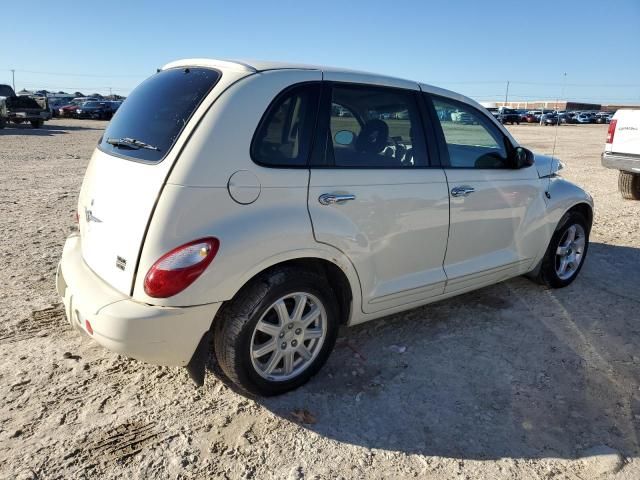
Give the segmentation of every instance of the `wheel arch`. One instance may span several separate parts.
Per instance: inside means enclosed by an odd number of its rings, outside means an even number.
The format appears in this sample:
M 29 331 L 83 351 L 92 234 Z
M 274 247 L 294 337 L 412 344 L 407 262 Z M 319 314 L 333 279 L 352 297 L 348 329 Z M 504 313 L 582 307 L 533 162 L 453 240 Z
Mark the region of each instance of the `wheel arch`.
M 360 308 L 361 302 L 361 293 L 359 280 L 355 269 L 350 261 L 339 251 L 334 252 L 326 250 L 303 250 L 275 256 L 270 258 L 246 272 L 233 290 L 233 295 L 225 301 L 231 301 L 246 285 L 259 276 L 263 275 L 274 269 L 286 266 L 314 271 L 319 273 L 326 277 L 338 300 L 340 316 L 340 324 L 346 325 L 350 323 L 355 310 Z
M 590 232 L 593 222 L 593 207 L 589 204 L 585 202 L 580 202 L 575 204 L 564 213 L 575 211 L 583 215 L 587 221 L 587 226 Z

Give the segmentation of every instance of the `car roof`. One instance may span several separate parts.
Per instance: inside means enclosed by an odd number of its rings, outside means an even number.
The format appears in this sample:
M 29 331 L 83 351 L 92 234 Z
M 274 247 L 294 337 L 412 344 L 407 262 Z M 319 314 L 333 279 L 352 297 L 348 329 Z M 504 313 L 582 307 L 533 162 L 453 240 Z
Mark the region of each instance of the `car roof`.
M 253 60 L 229 60 L 205 58 L 191 58 L 174 61 L 164 65 L 161 70 L 176 68 L 198 66 L 232 71 L 249 75 L 256 73 L 275 70 L 313 70 L 318 71 L 345 79 L 344 81 L 357 83 L 359 82 L 408 89 L 419 90 L 435 95 L 439 95 L 465 103 L 481 110 L 485 108 L 474 100 L 461 94 L 425 83 L 374 73 L 337 67 L 303 64 L 288 62 Z M 509 137 L 514 145 L 519 145 L 508 131 L 496 121 L 496 123 L 505 135 Z
M 230 69 L 236 71 L 250 73 L 254 73 L 272 70 L 294 69 L 299 70 L 313 70 L 326 72 L 345 73 L 356 73 L 369 76 L 381 77 L 381 75 L 372 73 L 343 68 L 309 64 L 290 62 L 255 60 L 228 60 L 204 58 L 192 58 L 171 62 L 163 66 L 162 69 L 174 68 L 184 66 L 202 66 L 206 67 Z M 407 81 L 399 78 L 385 76 L 384 78 L 394 79 Z
M 436 95 L 440 95 L 459 100 L 477 107 L 483 108 L 475 100 L 455 92 L 425 83 L 375 73 L 344 68 L 318 65 L 303 64 L 291 62 L 268 61 L 258 60 L 228 60 L 205 58 L 192 58 L 178 60 L 164 65 L 161 70 L 191 66 L 198 66 L 224 69 L 249 74 L 274 70 L 292 69 L 297 70 L 316 70 L 328 74 L 332 73 L 341 74 L 350 81 L 357 82 L 363 82 L 402 88 L 417 89 L 417 85 L 424 91 Z

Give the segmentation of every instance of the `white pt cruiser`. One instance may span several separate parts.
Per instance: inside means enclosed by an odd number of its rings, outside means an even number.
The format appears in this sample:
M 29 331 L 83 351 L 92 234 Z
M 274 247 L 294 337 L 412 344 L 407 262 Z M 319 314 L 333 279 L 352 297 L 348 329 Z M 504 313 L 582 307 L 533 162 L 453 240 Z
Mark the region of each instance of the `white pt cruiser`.
M 459 94 L 408 80 L 332 68 L 256 62 L 246 63 L 193 58 L 168 64 L 134 90 L 108 125 L 87 168 L 78 203 L 79 233 L 67 238 L 56 277 L 69 322 L 109 350 L 153 364 L 185 366 L 197 385 L 204 381 L 206 359 L 213 353 L 226 377 L 250 393 L 276 395 L 300 386 L 321 368 L 334 346 L 339 326 L 356 324 L 450 297 L 524 274 L 552 287 L 563 287 L 575 280 L 586 255 L 594 208 L 590 195 L 557 175 L 559 162 L 521 148 L 502 125 L 477 103 Z

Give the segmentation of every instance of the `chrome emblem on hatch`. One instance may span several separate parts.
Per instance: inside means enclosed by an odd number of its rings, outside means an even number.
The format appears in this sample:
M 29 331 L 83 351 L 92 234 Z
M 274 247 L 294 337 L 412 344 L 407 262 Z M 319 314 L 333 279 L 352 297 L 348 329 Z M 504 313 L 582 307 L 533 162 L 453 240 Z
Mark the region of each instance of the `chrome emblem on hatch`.
M 102 223 L 102 220 L 101 220 L 93 215 L 91 210 L 84 207 L 85 218 L 87 222 L 91 222 Z
M 116 267 L 124 271 L 125 270 L 127 261 L 123 257 L 117 256 L 116 263 Z

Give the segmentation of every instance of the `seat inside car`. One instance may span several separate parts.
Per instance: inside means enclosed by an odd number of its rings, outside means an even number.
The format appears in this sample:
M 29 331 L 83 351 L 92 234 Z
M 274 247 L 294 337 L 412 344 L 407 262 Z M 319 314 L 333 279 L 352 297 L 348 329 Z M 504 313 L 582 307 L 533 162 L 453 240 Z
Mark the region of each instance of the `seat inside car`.
M 387 145 L 388 141 L 389 129 L 388 125 L 384 121 L 377 119 L 373 119 L 366 122 L 356 140 L 355 146 L 357 153 L 368 155 L 379 155 Z

